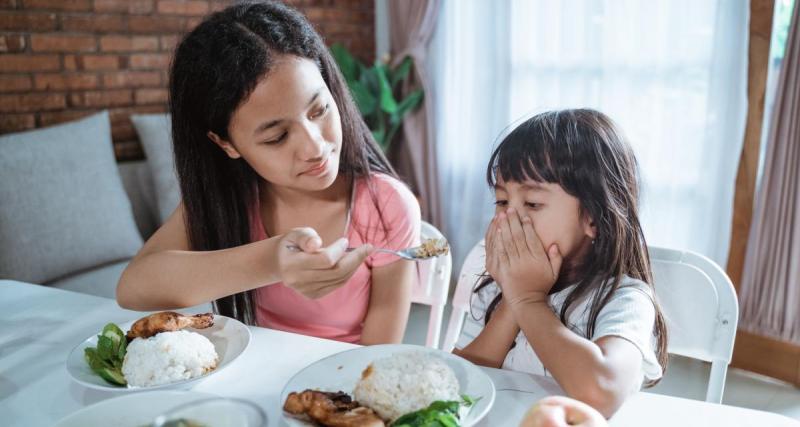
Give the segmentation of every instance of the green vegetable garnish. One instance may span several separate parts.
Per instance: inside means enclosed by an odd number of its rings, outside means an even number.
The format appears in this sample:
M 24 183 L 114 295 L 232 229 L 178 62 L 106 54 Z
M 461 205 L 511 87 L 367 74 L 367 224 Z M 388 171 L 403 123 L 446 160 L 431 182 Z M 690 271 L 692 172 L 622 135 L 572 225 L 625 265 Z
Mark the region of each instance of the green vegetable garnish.
M 109 323 L 103 329 L 98 337 L 98 343 L 96 348 L 92 347 L 85 348 L 84 357 L 91 370 L 108 382 L 114 385 L 126 386 L 127 383 L 122 372 L 122 366 L 127 346 L 127 341 L 125 336 L 121 329 L 113 323 Z
M 459 409 L 462 405 L 468 407 L 473 406 L 477 400 L 466 395 L 462 395 L 462 401 L 436 401 L 432 403 L 426 408 L 403 415 L 392 423 L 392 427 L 459 427 Z

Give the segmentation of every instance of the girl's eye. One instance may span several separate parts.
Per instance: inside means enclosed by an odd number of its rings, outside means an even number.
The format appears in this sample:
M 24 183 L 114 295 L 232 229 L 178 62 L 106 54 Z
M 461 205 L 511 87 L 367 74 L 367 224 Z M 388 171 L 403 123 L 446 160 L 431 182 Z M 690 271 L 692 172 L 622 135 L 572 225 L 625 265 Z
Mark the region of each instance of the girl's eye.
M 525 203 L 526 207 L 533 209 L 538 209 L 542 207 L 543 206 L 539 203 L 531 202 L 527 202 Z
M 322 116 L 323 115 L 328 111 L 329 107 L 330 104 L 325 104 L 322 108 L 316 111 L 311 117 L 313 119 L 315 119 Z
M 277 138 L 265 141 L 264 144 L 271 145 L 275 145 L 280 143 L 286 138 L 287 134 L 285 131 L 283 134 L 282 134 L 278 137 Z
M 497 200 L 493 203 L 497 206 L 503 207 L 507 206 L 508 202 L 505 200 Z

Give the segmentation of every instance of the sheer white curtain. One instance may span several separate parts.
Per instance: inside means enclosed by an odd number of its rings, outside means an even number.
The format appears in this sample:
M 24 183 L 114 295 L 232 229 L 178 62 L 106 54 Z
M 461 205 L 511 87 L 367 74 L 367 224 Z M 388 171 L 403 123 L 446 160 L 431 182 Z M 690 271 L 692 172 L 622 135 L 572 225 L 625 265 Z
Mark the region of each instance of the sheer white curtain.
M 436 126 L 446 221 L 457 262 L 463 259 L 469 247 L 479 240 L 492 213 L 491 194 L 484 183 L 486 162 L 500 132 L 512 121 L 536 112 L 560 108 L 587 107 L 599 109 L 614 119 L 628 136 L 640 162 L 643 185 L 642 219 L 649 244 L 695 250 L 724 265 L 728 251 L 734 182 L 745 127 L 747 47 L 749 7 L 747 0 L 680 0 L 578 1 L 518 0 L 495 2 L 476 0 L 443 0 L 439 26 L 432 49 L 437 118 Z

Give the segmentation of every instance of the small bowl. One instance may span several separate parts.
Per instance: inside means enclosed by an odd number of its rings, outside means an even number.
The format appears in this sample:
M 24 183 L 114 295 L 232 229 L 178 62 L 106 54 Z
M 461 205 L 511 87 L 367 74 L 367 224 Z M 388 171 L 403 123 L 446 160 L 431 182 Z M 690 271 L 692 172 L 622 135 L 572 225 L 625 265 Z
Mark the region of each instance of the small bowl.
M 150 427 L 267 427 L 267 415 L 259 406 L 248 400 L 233 398 L 216 397 L 194 401 L 180 405 L 156 417 Z

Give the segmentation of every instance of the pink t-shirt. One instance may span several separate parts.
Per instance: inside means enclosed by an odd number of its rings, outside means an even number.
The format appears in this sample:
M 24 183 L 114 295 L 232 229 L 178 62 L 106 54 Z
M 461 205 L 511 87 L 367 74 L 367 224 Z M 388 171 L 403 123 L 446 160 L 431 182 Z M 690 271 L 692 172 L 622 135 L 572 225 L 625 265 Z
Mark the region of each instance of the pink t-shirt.
M 360 341 L 363 325 L 369 305 L 372 268 L 387 265 L 398 260 L 397 256 L 375 252 L 363 262 L 344 286 L 319 299 L 310 299 L 279 283 L 256 289 L 256 318 L 259 326 L 341 341 L 356 343 Z M 373 174 L 369 180 L 362 178 L 355 181 L 351 203 L 350 222 L 347 227 L 346 236 L 351 247 L 357 247 L 364 243 L 369 243 L 376 247 L 400 249 L 419 244 L 421 219 L 418 201 L 406 186 L 392 177 L 382 174 Z M 267 236 L 260 218 L 256 215 L 257 220 L 253 226 L 253 241 L 264 240 Z M 376 202 L 381 206 L 379 212 Z

